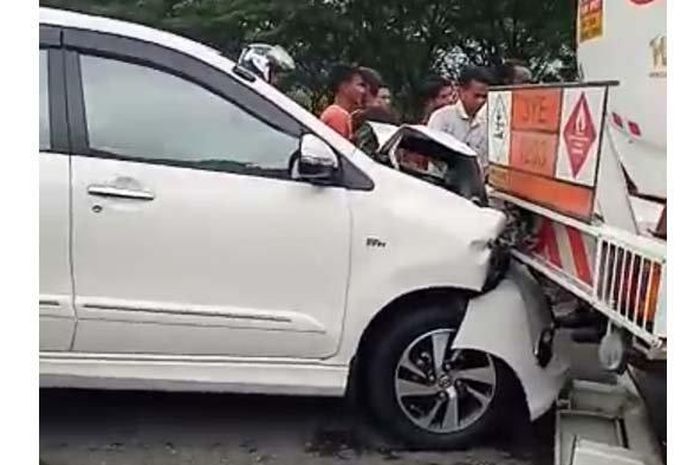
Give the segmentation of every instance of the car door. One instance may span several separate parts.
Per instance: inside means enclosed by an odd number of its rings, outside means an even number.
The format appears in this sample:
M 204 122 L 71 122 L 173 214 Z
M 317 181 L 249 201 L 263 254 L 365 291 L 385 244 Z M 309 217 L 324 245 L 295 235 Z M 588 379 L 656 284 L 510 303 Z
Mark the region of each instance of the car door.
M 298 151 L 303 129 L 294 119 L 225 73 L 177 52 L 132 40 L 75 32 L 64 36 L 72 50 L 68 56 L 70 121 L 76 153 L 72 160 L 73 254 L 77 309 L 79 320 L 74 348 L 77 352 L 318 358 L 333 354 L 339 344 L 349 271 L 350 213 L 346 190 L 339 186 L 319 187 L 290 178 L 290 157 Z
M 40 272 L 39 293 L 40 351 L 67 351 L 71 348 L 76 321 L 74 309 L 69 249 L 70 214 L 70 158 L 68 154 L 68 141 L 64 87 L 63 62 L 59 29 L 42 26 L 40 31 L 39 74 L 40 115 L 39 120 L 39 174 Z

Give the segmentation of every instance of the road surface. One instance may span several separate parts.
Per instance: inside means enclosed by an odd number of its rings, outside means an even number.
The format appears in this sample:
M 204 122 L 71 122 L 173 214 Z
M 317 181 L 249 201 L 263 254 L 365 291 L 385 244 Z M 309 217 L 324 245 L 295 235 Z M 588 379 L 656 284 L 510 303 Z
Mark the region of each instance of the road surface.
M 40 455 L 43 465 L 213 465 L 281 464 L 335 465 L 342 464 L 375 465 L 547 465 L 553 462 L 553 414 L 547 415 L 534 424 L 509 422 L 492 438 L 477 448 L 447 453 L 413 452 L 403 450 L 390 442 L 363 416 L 340 399 L 213 394 L 86 391 L 77 390 L 42 390 L 40 394 Z M 610 379 L 598 371 L 594 346 L 577 346 L 574 351 L 560 334 L 558 339 L 562 349 L 571 359 L 577 376 L 597 380 Z
M 338 399 L 211 394 L 47 390 L 41 392 L 41 418 L 40 431 L 41 457 L 44 465 L 120 465 L 241 464 L 324 464 L 507 465 L 546 464 L 551 446 L 536 437 L 538 427 L 545 432 L 551 429 L 546 419 L 533 427 L 527 425 L 516 435 L 501 435 L 483 446 L 468 452 L 434 453 L 404 451 L 391 445 L 362 418 L 350 411 L 344 402 Z

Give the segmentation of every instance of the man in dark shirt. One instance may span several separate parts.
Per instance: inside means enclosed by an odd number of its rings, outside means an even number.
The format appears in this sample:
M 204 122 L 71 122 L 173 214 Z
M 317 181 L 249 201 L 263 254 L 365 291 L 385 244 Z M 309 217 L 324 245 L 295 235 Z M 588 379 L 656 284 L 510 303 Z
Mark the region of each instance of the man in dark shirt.
M 386 88 L 379 73 L 373 69 L 361 66 L 360 71 L 367 86 L 367 91 L 364 108 L 355 112 L 352 119 L 353 125 L 353 141 L 357 147 L 370 156 L 375 157 L 376 153 L 379 148 L 379 144 L 377 136 L 369 123 L 371 121 L 392 124 L 398 124 L 398 120 L 388 106 L 385 99 L 380 96 L 380 90 Z

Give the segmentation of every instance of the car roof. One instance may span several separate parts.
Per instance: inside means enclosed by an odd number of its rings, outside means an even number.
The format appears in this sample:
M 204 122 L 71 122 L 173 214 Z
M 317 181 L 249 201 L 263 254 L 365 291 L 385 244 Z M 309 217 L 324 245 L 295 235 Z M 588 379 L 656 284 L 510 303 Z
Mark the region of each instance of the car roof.
M 40 7 L 39 24 L 80 29 L 111 34 L 157 44 L 194 57 L 222 71 L 243 85 L 253 89 L 279 106 L 328 141 L 333 141 L 333 146 L 337 149 L 341 149 L 345 156 L 354 159 L 355 146 L 323 123 L 316 117 L 262 79 L 246 80 L 232 72 L 235 62 L 225 56 L 215 49 L 192 40 L 178 35 L 135 23 L 59 9 Z
M 161 45 L 196 57 L 230 73 L 231 61 L 215 49 L 181 36 L 139 24 L 104 17 L 96 16 L 70 11 L 40 7 L 40 24 L 81 29 L 118 35 Z

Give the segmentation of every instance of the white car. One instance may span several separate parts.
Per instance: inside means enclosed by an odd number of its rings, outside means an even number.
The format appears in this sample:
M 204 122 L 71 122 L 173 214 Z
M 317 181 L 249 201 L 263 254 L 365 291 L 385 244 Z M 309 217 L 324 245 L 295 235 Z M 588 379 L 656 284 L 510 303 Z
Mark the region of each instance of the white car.
M 565 378 L 565 364 L 550 354 L 551 314 L 532 276 L 515 265 L 493 290 L 482 292 L 490 270 L 491 244 L 504 227 L 505 215 L 375 162 L 291 100 L 213 49 L 171 34 L 125 22 L 50 9 L 40 9 L 40 371 L 42 387 L 218 391 L 341 396 L 354 385 L 379 419 L 404 442 L 418 447 L 457 447 L 496 426 L 512 400 L 520 400 L 533 420 L 552 406 Z

